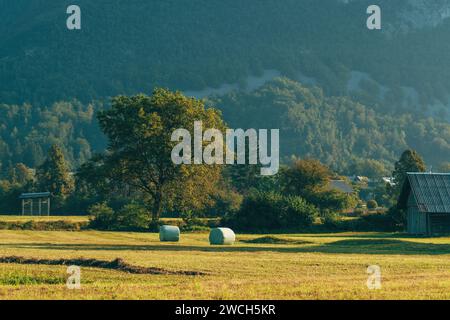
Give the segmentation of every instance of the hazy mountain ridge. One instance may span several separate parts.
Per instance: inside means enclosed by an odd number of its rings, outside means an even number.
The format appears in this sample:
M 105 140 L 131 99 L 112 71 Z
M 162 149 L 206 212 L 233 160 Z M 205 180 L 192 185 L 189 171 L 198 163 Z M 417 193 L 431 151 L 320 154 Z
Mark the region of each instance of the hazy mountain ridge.
M 399 17 L 403 20 L 401 22 L 407 25 L 411 25 L 415 27 L 421 27 L 430 26 L 434 27 L 440 24 L 444 20 L 450 17 L 450 1 L 446 0 L 435 0 L 431 1 L 423 0 L 409 0 L 408 5 L 404 10 L 399 13 Z
M 445 22 L 449 12 L 449 1 L 439 0 L 428 6 L 424 1 L 401 0 L 380 2 L 387 30 L 370 32 L 365 28 L 366 10 L 369 0 L 352 1 L 345 5 L 336 0 L 296 0 L 256 2 L 197 0 L 181 5 L 178 1 L 150 2 L 139 0 L 128 2 L 92 1 L 81 0 L 77 3 L 82 7 L 82 31 L 67 31 L 65 24 L 65 9 L 71 2 L 65 0 L 57 3 L 48 0 L 18 1 L 0 0 L 0 47 L 0 102 L 19 103 L 27 102 L 47 104 L 60 100 L 76 98 L 86 102 L 123 93 L 149 92 L 155 85 L 186 91 L 200 91 L 207 88 L 219 88 L 226 84 L 239 84 L 249 76 L 257 78 L 263 76 L 266 70 L 274 70 L 290 78 L 313 79 L 329 94 L 336 95 L 348 94 L 346 87 L 352 71 L 366 73 L 381 85 L 391 89 L 397 87 L 410 87 L 416 89 L 422 100 L 421 104 L 432 105 L 436 98 L 447 99 L 448 92 L 440 93 L 434 92 L 450 86 L 450 59 L 442 54 L 447 48 L 445 37 L 450 28 Z M 396 23 L 400 23 L 397 32 L 413 22 L 418 26 L 437 26 L 432 31 L 419 29 L 410 35 L 397 35 L 393 40 L 387 37 Z M 414 67 L 408 59 L 422 64 L 420 70 Z M 422 39 L 433 43 L 418 47 Z M 436 76 L 435 67 L 440 73 Z

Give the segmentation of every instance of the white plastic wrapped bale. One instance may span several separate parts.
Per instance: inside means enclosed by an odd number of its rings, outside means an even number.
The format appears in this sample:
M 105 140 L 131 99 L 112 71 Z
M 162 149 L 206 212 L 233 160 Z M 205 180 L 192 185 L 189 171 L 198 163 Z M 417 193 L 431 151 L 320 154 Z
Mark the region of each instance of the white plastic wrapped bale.
M 160 227 L 160 241 L 169 242 L 178 242 L 180 239 L 180 231 L 179 227 L 175 226 L 172 226 L 164 225 Z
M 212 229 L 209 236 L 210 244 L 213 245 L 233 245 L 236 239 L 235 233 L 231 229 L 227 228 L 216 228 Z

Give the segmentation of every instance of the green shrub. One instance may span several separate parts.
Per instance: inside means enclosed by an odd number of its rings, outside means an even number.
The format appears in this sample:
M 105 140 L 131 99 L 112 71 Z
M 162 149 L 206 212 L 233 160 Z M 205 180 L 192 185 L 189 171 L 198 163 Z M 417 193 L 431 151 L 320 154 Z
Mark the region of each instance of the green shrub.
M 126 205 L 121 209 L 117 213 L 117 225 L 119 229 L 128 230 L 140 230 L 147 229 L 151 221 L 150 216 L 147 210 L 141 205 L 135 203 L 131 203 Z
M 354 208 L 357 204 L 356 198 L 352 195 L 348 195 L 344 193 L 339 191 L 332 190 L 330 191 L 313 191 L 308 193 L 305 197 L 308 202 L 313 204 L 319 208 L 323 210 L 342 211 L 350 208 Z
M 367 208 L 371 210 L 377 209 L 378 207 L 378 203 L 374 200 L 369 200 L 367 203 Z
M 89 225 L 91 228 L 103 230 L 111 230 L 111 228 L 116 222 L 115 214 L 112 208 L 111 208 L 105 203 L 99 203 L 92 206 L 87 210 L 90 216 L 90 223 Z
M 184 225 L 180 228 L 182 232 L 205 232 L 210 230 L 211 228 L 211 227 L 199 225 Z
M 307 203 L 304 199 L 296 196 L 290 196 L 288 197 L 283 197 L 281 200 L 282 207 L 281 208 L 281 222 L 282 226 L 287 228 L 292 227 L 296 228 L 299 227 L 307 227 L 311 226 L 314 222 L 315 218 L 318 214 L 318 210 L 312 205 Z
M 327 210 L 322 210 L 320 213 L 321 220 L 324 227 L 328 229 L 337 229 L 340 222 L 339 216 L 335 211 Z
M 183 226 L 187 228 L 189 228 L 195 226 L 206 226 L 206 224 L 199 218 L 195 215 L 193 211 L 189 210 L 181 214 L 180 215 L 183 221 Z
M 138 204 L 132 203 L 124 206 L 116 212 L 105 203 L 101 203 L 92 206 L 89 210 L 90 218 L 90 227 L 94 229 L 116 231 L 138 231 L 148 229 L 150 222 L 150 216 L 144 207 Z
M 337 219 L 333 221 L 330 220 L 325 223 L 324 226 L 327 230 L 332 230 L 359 232 L 388 232 L 401 231 L 402 227 L 396 223 L 394 219 L 390 215 L 386 214 L 369 214 L 360 217 L 356 219 L 346 220 L 341 220 Z
M 390 232 L 397 231 L 401 231 L 402 229 L 389 214 L 369 214 L 363 216 L 359 219 L 353 221 L 353 225 L 352 228 L 346 228 L 352 231 L 360 231 L 362 232 L 367 231 Z
M 406 214 L 405 210 L 399 209 L 395 206 L 393 206 L 387 211 L 386 215 L 390 217 L 397 225 L 403 228 L 405 228 L 407 223 Z
M 206 217 L 222 217 L 227 214 L 233 214 L 239 210 L 243 199 L 242 195 L 233 190 L 228 188 L 223 188 L 225 189 L 218 190 L 217 194 L 212 195 L 213 202 L 204 210 L 203 215 Z
M 272 192 L 257 192 L 250 193 L 244 200 L 241 209 L 235 214 L 225 220 L 225 223 L 238 230 L 259 231 L 281 230 L 285 229 L 294 230 L 299 230 L 303 228 L 310 227 L 313 223 L 315 218 L 318 214 L 318 210 L 313 206 L 309 204 L 302 198 L 293 196 L 284 196 L 278 193 Z

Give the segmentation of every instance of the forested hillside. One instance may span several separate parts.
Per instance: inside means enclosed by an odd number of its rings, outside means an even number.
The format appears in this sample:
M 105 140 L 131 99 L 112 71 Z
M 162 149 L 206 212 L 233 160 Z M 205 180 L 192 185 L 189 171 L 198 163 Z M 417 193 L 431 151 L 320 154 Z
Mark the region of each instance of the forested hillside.
M 295 81 L 284 78 L 280 78 L 268 83 L 254 92 L 247 93 L 238 91 L 219 97 L 210 98 L 207 103 L 222 110 L 225 120 L 230 128 L 280 128 L 280 153 L 285 160 L 292 155 L 319 159 L 340 173 L 350 173 L 355 164 L 361 161 L 376 160 L 380 171 L 387 173 L 403 150 L 413 148 L 423 155 L 428 164 L 439 165 L 450 159 L 450 124 L 430 118 L 424 118 L 406 114 L 395 117 L 384 114 L 346 97 L 329 97 L 319 88 L 308 88 Z M 95 111 L 105 107 L 98 104 L 84 105 L 76 101 L 55 103 L 49 107 L 39 107 L 28 105 L 0 105 L 0 160 L 5 170 L 10 164 L 22 162 L 31 167 L 35 167 L 42 163 L 48 148 L 55 143 L 61 146 L 73 169 L 89 159 L 95 151 L 103 151 L 105 144 L 105 139 L 98 129 Z
M 366 10 L 371 1 L 311 0 L 220 1 L 216 0 L 181 1 L 177 0 L 157 1 L 97 1 L 79 0 L 75 2 L 82 8 L 82 31 L 68 31 L 65 24 L 67 6 L 74 1 L 26 0 L 0 0 L 0 101 L 4 103 L 19 103 L 28 102 L 41 105 L 75 98 L 84 102 L 125 93 L 147 92 L 157 86 L 180 90 L 197 90 L 207 87 L 217 87 L 225 83 L 242 83 L 250 75 L 260 76 L 264 70 L 271 69 L 296 80 L 307 77 L 319 85 L 330 95 L 349 95 L 383 111 L 439 112 L 440 116 L 444 115 L 450 90 L 450 63 L 448 35 L 450 28 L 445 9 L 450 8 L 447 0 L 433 1 L 434 6 L 422 5 L 416 0 L 378 1 L 383 10 L 383 30 L 370 32 L 366 27 Z M 363 73 L 363 80 L 354 77 L 354 71 Z
M 82 30 L 69 31 L 66 27 L 66 7 L 74 1 L 26 0 L 0 0 L 0 159 L 3 169 L 20 161 L 33 168 L 41 163 L 49 145 L 58 143 L 75 169 L 95 152 L 104 149 L 104 139 L 97 127 L 95 112 L 99 107 L 92 100 L 108 104 L 109 98 L 121 94 L 149 93 L 156 87 L 192 92 L 232 84 L 235 91 L 209 99 L 224 111 L 225 119 L 230 127 L 282 128 L 282 156 L 288 157 L 292 155 L 316 157 L 342 172 L 361 159 L 375 159 L 388 168 L 404 148 L 414 148 L 424 155 L 428 163 L 436 165 L 446 161 L 450 154 L 449 104 L 450 90 L 450 44 L 447 40 L 450 29 L 450 0 L 435 0 L 431 6 L 420 0 L 377 1 L 383 10 L 383 27 L 381 31 L 370 31 L 366 28 L 367 6 L 372 3 L 366 0 L 255 0 L 245 1 L 237 0 L 95 1 L 81 0 L 75 1 L 82 9 Z M 276 80 L 249 91 L 249 76 L 259 77 L 268 71 L 293 80 Z
M 95 111 L 101 109 L 100 105 L 92 104 L 84 105 L 76 101 L 56 103 L 48 107 L 38 107 L 27 104 L 21 105 L 10 105 L 0 104 L 0 169 L 6 170 L 16 163 L 23 163 L 30 167 L 35 168 L 43 162 L 51 145 L 56 144 L 60 145 L 73 169 L 89 159 L 94 151 L 100 151 L 104 149 L 104 139 L 100 132 L 95 115 Z
M 294 81 L 286 79 L 277 79 L 252 93 L 233 93 L 216 99 L 213 103 L 218 105 L 223 111 L 224 117 L 233 127 L 268 128 L 280 128 L 281 146 L 281 154 L 285 156 L 295 155 L 317 158 L 339 171 L 344 172 L 356 162 L 362 159 L 366 160 L 373 159 L 379 161 L 389 168 L 402 151 L 408 148 L 414 148 L 424 155 L 428 163 L 438 164 L 450 158 L 450 124 L 437 121 L 432 118 L 424 118 L 406 114 L 395 117 L 378 112 L 346 97 L 327 97 L 319 87 L 310 89 Z

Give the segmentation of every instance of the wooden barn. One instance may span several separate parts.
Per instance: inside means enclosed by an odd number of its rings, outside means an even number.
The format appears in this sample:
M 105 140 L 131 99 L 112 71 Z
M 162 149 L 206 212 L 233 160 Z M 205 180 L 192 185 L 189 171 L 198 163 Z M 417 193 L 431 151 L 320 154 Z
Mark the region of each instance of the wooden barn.
M 450 233 L 450 174 L 426 173 L 408 173 L 399 200 L 399 208 L 406 210 L 407 220 L 407 231 L 409 234 L 430 236 Z

